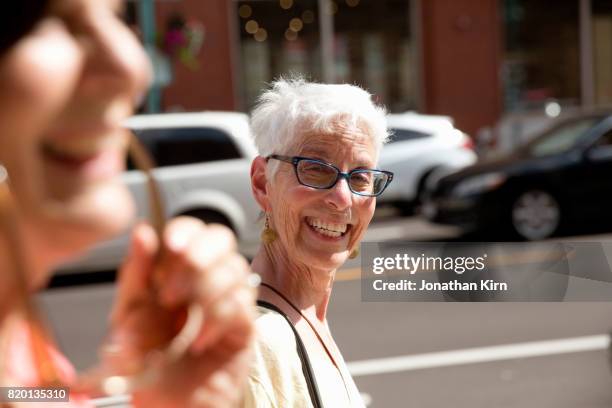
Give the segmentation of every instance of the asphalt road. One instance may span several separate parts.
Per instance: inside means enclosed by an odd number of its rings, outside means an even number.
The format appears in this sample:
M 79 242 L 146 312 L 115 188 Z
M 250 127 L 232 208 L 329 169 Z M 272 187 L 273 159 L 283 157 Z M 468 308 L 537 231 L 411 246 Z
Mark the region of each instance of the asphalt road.
M 358 387 L 370 400 L 370 407 L 448 407 L 467 408 L 516 407 L 595 408 L 612 406 L 612 382 L 606 349 L 607 335 L 612 328 L 612 303 L 362 303 L 357 260 L 352 262 L 339 274 L 328 315 L 333 333 L 351 368 L 361 370 L 355 377 Z M 95 350 L 105 333 L 105 321 L 113 295 L 112 284 L 102 284 L 83 287 L 58 288 L 46 291 L 39 298 L 57 334 L 60 345 L 80 369 L 95 361 Z M 389 217 L 377 220 L 369 230 L 366 240 L 433 240 L 456 239 L 458 232 L 450 227 L 435 228 L 414 219 Z M 585 236 L 579 239 L 612 239 L 612 235 Z
M 406 356 L 427 356 L 439 352 L 473 350 L 479 352 L 492 346 L 512 345 L 607 334 L 612 328 L 612 303 L 365 303 L 360 301 L 360 281 L 337 282 L 329 312 L 330 326 L 347 362 Z M 519 358 L 505 358 L 497 356 L 498 360 L 479 363 L 457 364 L 449 355 L 440 367 L 408 369 L 355 377 L 359 389 L 371 397 L 371 407 L 556 407 L 587 407 L 591 408 L 612 406 L 612 383 L 606 350 L 605 349 Z

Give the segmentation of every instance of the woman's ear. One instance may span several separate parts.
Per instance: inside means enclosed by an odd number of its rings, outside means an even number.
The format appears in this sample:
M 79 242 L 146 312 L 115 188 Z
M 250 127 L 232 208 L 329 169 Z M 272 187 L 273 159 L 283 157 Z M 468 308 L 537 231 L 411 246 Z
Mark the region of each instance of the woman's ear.
M 252 191 L 255 199 L 265 213 L 269 211 L 269 201 L 267 189 L 267 176 L 266 174 L 267 160 L 261 156 L 257 156 L 252 162 L 250 174 Z

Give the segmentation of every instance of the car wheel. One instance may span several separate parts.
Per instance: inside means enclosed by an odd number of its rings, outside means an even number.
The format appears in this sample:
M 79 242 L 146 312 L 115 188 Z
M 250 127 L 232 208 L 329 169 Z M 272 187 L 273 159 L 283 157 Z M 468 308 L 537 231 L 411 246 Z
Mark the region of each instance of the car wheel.
M 416 205 L 419 206 L 423 204 L 425 200 L 428 191 L 427 187 L 430 182 L 429 180 L 438 168 L 432 168 L 425 173 L 421 178 L 417 186 Z
M 428 183 L 430 178 L 437 169 L 436 167 L 425 172 L 421 177 L 418 182 L 416 191 L 416 195 L 413 201 L 402 201 L 398 203 L 398 208 L 402 216 L 412 216 L 421 212 L 421 208 L 425 202 L 428 193 L 427 188 Z
M 525 191 L 518 195 L 514 201 L 511 208 L 511 221 L 514 231 L 522 238 L 526 240 L 539 240 L 547 238 L 551 236 L 558 230 L 561 223 L 561 208 L 559 203 L 553 195 L 543 190 L 534 189 Z
M 181 214 L 185 216 L 190 216 L 199 219 L 207 224 L 220 224 L 225 226 L 229 228 L 235 232 L 229 220 L 222 214 L 218 212 L 211 210 L 198 209 L 194 210 L 191 210 Z

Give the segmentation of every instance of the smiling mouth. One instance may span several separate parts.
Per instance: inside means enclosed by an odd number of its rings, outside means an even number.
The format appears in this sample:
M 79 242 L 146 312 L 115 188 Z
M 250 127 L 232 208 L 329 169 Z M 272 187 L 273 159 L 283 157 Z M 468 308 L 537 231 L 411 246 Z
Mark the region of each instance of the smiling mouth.
M 314 231 L 326 237 L 333 238 L 339 238 L 345 236 L 352 226 L 351 224 L 339 223 L 332 223 L 324 221 L 320 219 L 316 218 L 307 217 L 306 220 L 307 225 Z

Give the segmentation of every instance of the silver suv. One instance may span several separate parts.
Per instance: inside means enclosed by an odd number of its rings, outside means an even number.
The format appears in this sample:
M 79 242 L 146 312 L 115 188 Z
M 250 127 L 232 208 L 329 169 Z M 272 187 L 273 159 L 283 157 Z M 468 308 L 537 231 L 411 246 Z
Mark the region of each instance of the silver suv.
M 208 223 L 221 223 L 231 228 L 238 237 L 240 251 L 247 256 L 253 256 L 260 238 L 256 224 L 259 214 L 259 208 L 252 196 L 249 176 L 251 162 L 257 153 L 250 135 L 247 114 L 232 112 L 203 112 L 199 113 L 177 113 L 135 116 L 127 120 L 126 126 L 133 130 L 152 155 L 157 165 L 154 174 L 159 184 L 166 208 L 166 216 L 189 215 L 199 218 Z M 88 272 L 113 269 L 119 265 L 126 251 L 129 237 L 127 233 L 117 238 L 94 247 L 78 259 L 61 267 L 57 273 Z M 135 198 L 139 218 L 147 218 L 148 209 L 145 176 L 129 164 L 123 178 Z

